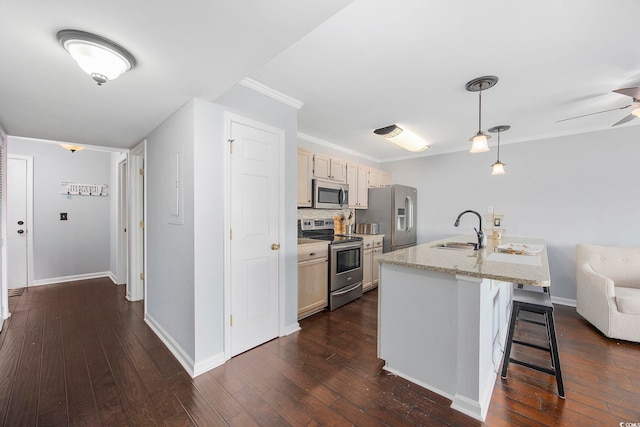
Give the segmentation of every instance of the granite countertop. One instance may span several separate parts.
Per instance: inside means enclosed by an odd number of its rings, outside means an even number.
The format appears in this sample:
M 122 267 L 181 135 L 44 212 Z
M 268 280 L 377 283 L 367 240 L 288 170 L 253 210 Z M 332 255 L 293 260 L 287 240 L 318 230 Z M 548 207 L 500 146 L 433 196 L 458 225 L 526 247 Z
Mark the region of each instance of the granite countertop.
M 321 240 L 308 238 L 300 238 L 299 236 L 298 241 L 298 248 L 302 245 L 328 245 L 328 243 L 330 242 Z
M 461 250 L 435 248 L 439 243 L 450 242 L 473 242 L 477 240 L 475 236 L 455 236 L 376 256 L 375 259 L 383 263 L 393 264 L 407 267 L 502 281 L 537 286 L 550 286 L 550 280 L 545 240 L 528 238 L 504 236 L 500 244 L 517 243 L 543 246 L 542 251 L 534 255 L 521 255 L 498 253 L 489 240 L 486 248 L 476 251 L 470 248 Z

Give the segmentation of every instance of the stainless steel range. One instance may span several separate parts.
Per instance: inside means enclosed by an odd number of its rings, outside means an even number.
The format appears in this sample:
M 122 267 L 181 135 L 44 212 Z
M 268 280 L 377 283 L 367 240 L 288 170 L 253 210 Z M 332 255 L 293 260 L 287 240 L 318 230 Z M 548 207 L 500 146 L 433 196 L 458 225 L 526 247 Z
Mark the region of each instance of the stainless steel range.
M 330 219 L 305 219 L 299 221 L 299 237 L 303 237 L 329 241 L 329 310 L 333 310 L 346 304 L 362 296 L 363 264 L 363 238 L 334 234 L 334 221 Z

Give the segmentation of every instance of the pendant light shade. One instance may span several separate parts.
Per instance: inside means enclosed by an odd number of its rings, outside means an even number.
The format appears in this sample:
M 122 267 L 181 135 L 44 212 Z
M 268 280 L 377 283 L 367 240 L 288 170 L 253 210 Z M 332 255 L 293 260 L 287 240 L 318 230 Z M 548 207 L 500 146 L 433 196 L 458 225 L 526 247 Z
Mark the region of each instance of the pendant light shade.
M 499 157 L 500 155 L 500 132 L 510 129 L 510 125 L 499 125 L 488 129 L 489 132 L 494 133 L 498 132 L 497 156 L 496 162 L 491 165 L 492 169 L 492 175 L 502 175 L 506 173 L 504 167 L 505 163 L 501 162 Z
M 478 126 L 478 132 L 469 140 L 473 143 L 469 153 L 479 153 L 489 151 L 488 142 L 490 136 L 485 134 L 482 130 L 481 122 L 482 118 L 482 91 L 491 88 L 497 83 L 498 79 L 496 76 L 483 76 L 470 81 L 465 85 L 466 91 L 479 92 Z
M 470 138 L 471 143 L 472 141 L 472 146 L 469 153 L 479 153 L 489 151 L 488 140 L 490 136 L 483 133 L 483 132 L 479 131 L 474 137 Z
M 391 125 L 386 127 L 374 130 L 374 133 L 383 137 L 409 151 L 416 152 L 421 152 L 430 148 L 430 145 L 419 136 L 405 128 L 404 129 L 396 125 Z
M 633 110 L 631 114 L 633 114 L 635 116 L 640 118 L 640 108 L 637 108 Z
M 88 74 L 100 85 L 115 79 L 122 74 L 131 69 L 136 65 L 136 61 L 132 54 L 121 46 L 103 37 L 87 32 L 76 30 L 62 30 L 57 33 L 57 37 L 59 41 L 64 48 L 74 59 L 79 64 L 80 68 Z

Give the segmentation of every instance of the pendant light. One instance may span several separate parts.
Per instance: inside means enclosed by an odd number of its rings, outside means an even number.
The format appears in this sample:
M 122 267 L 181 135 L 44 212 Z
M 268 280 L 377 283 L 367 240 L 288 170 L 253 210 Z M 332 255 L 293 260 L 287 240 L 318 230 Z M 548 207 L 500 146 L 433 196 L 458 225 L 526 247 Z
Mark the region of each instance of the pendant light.
M 492 175 L 500 175 L 505 174 L 504 163 L 500 161 L 499 154 L 500 156 L 500 133 L 510 129 L 510 125 L 498 125 L 487 130 L 492 133 L 498 133 L 497 156 L 496 162 L 491 165 L 492 169 Z
M 419 136 L 405 128 L 403 129 L 396 124 L 374 130 L 374 133 L 383 137 L 409 151 L 416 152 L 421 152 L 430 148 L 430 145 Z
M 482 76 L 484 77 L 479 77 L 468 82 L 465 86 L 467 91 L 475 92 L 479 92 L 478 132 L 468 140 L 472 142 L 472 146 L 470 150 L 471 153 L 479 153 L 489 151 L 488 140 L 492 136 L 485 134 L 482 130 L 481 122 L 482 116 L 482 91 L 491 88 L 497 83 L 498 79 L 496 76 Z
M 121 46 L 103 37 L 87 32 L 76 30 L 67 29 L 57 32 L 57 38 L 61 44 L 79 65 L 81 69 L 91 76 L 100 86 L 110 80 L 113 80 L 125 72 L 130 70 L 136 65 L 136 61 L 132 54 Z

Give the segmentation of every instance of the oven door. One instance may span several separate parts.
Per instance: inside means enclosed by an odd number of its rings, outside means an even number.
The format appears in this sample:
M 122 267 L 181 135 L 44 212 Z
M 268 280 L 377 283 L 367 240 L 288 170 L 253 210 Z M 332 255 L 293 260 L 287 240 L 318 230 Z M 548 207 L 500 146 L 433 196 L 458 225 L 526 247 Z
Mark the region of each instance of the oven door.
M 353 242 L 343 242 L 330 245 L 330 293 L 346 286 L 353 285 L 363 280 L 363 241 L 355 241 Z

